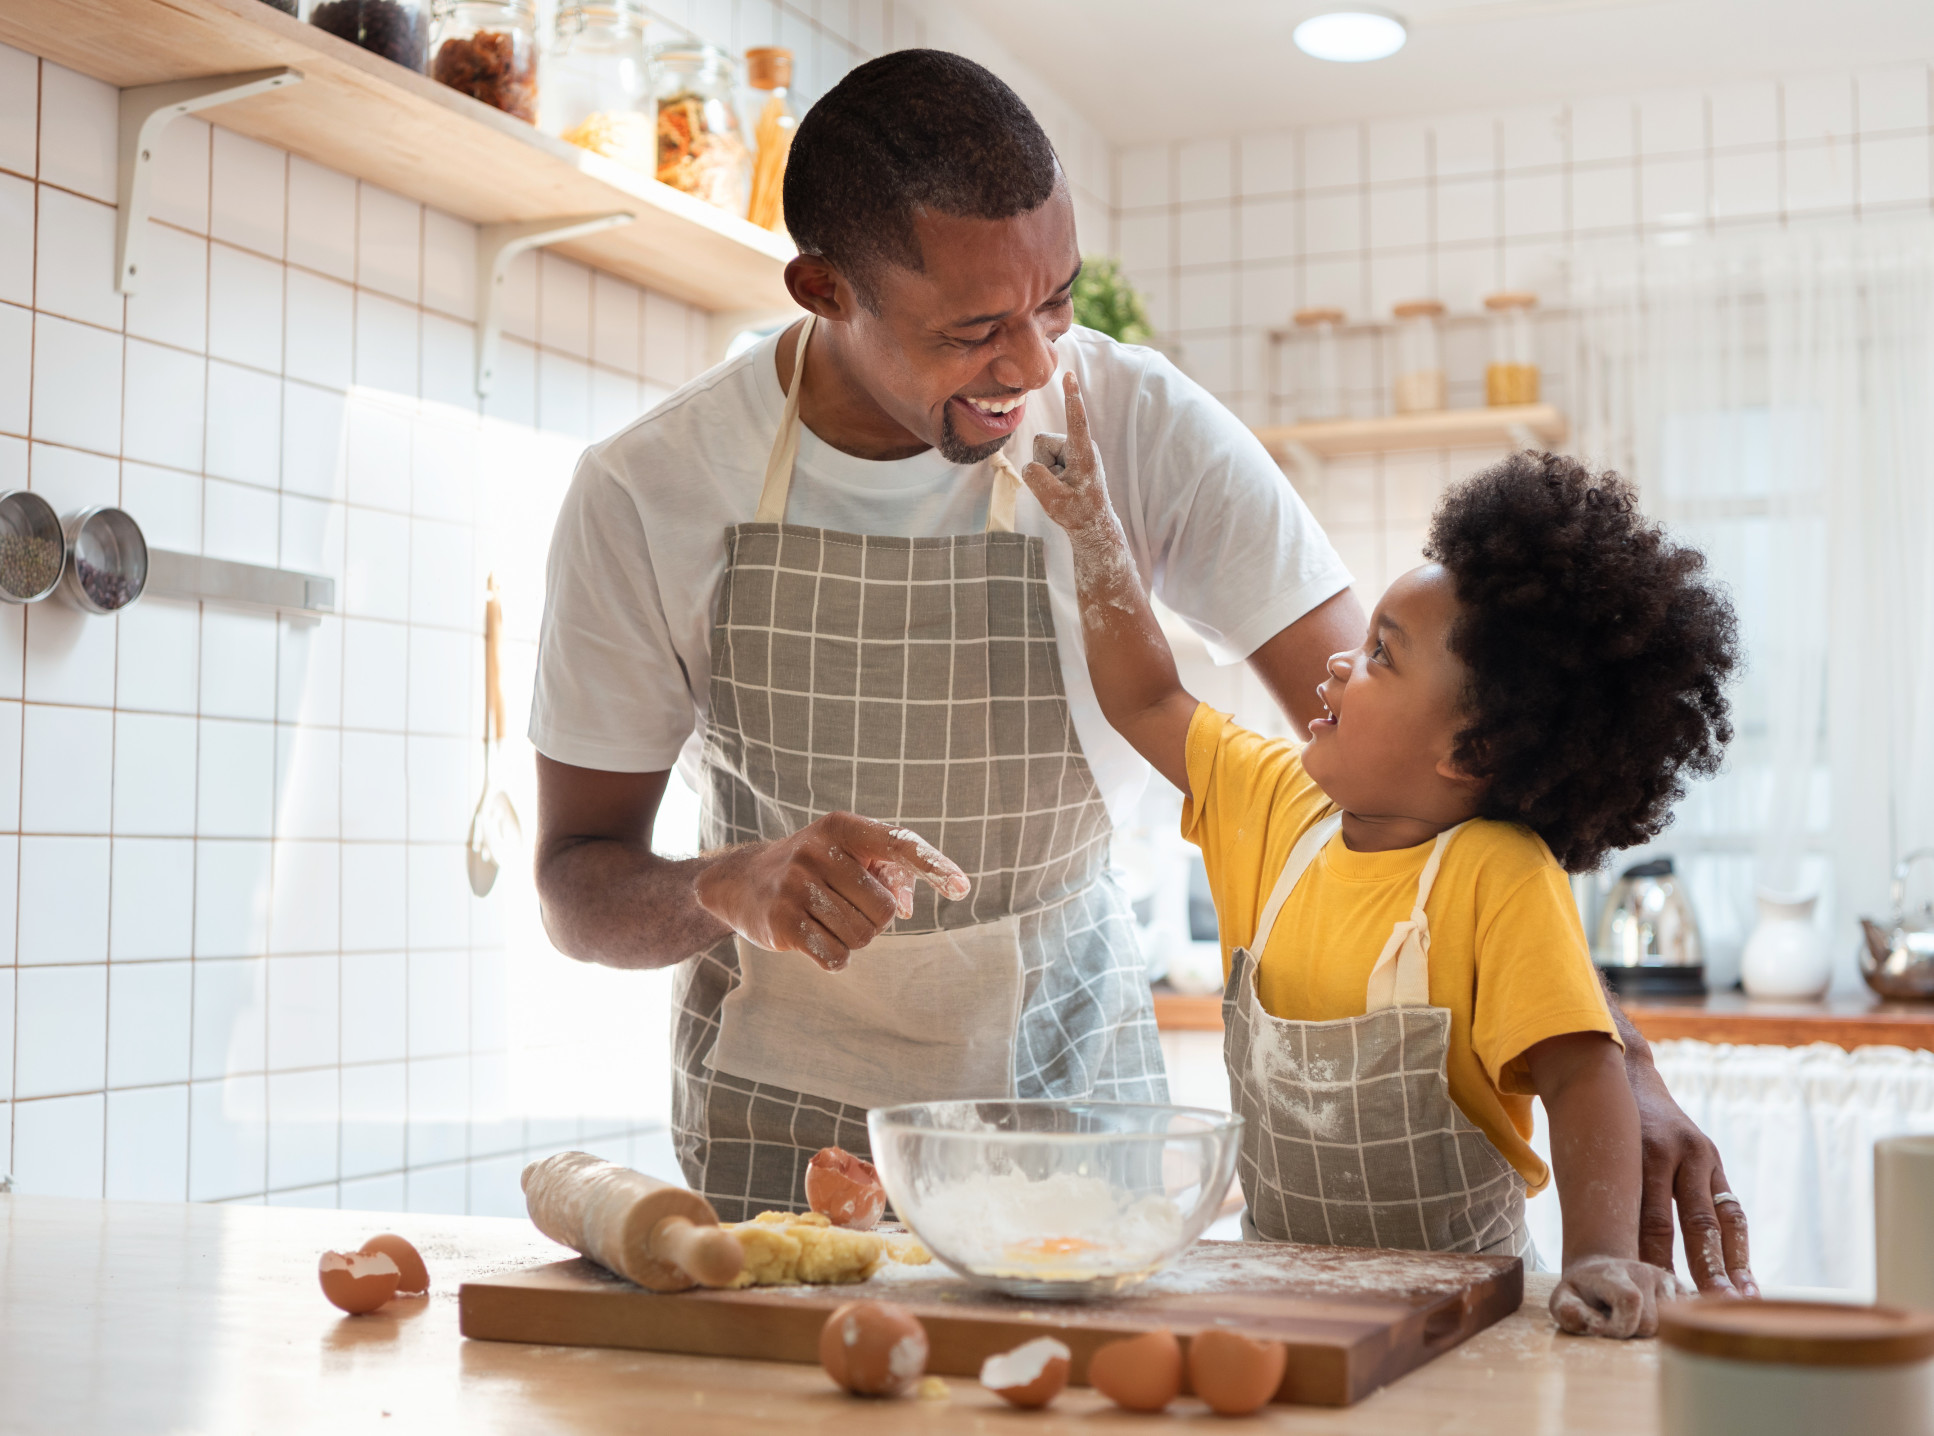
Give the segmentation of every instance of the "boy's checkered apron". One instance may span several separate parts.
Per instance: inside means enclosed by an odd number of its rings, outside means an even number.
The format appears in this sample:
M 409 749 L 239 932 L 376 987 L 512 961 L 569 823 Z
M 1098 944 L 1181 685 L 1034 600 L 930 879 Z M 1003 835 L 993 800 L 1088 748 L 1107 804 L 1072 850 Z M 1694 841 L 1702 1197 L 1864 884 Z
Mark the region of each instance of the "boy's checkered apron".
M 1335 813 L 1307 832 L 1293 848 L 1249 946 L 1235 950 L 1224 998 L 1225 1052 L 1235 1110 L 1245 1117 L 1238 1168 L 1246 1199 L 1245 1236 L 1278 1241 L 1530 1256 L 1523 1178 L 1450 1098 L 1446 1075 L 1451 1013 L 1428 1005 L 1428 921 L 1425 908 L 1444 850 L 1459 828 L 1439 834 L 1423 870 L 1411 918 L 1396 925 L 1369 979 L 1365 1016 L 1328 1022 L 1287 1021 L 1267 1014 L 1257 997 L 1256 968 L 1280 910 L 1309 864 L 1341 825 Z
M 1112 828 L 1069 717 L 1050 611 L 1042 540 L 1009 532 L 1019 477 L 999 459 L 987 533 L 928 538 L 849 534 L 784 524 L 784 498 L 796 452 L 799 375 L 795 372 L 758 519 L 727 529 L 727 564 L 715 611 L 702 821 L 704 847 L 780 838 L 840 809 L 911 828 L 964 868 L 975 885 L 968 899 L 946 903 L 920 884 L 912 918 L 898 921 L 839 974 L 821 973 L 799 954 L 765 954 L 728 939 L 681 965 L 675 983 L 673 1131 L 685 1177 L 729 1222 L 766 1209 L 802 1209 L 805 1163 L 826 1144 L 867 1154 L 866 1107 L 896 1100 L 983 1096 L 1166 1100 L 1166 1084 L 1133 917 L 1105 870 Z

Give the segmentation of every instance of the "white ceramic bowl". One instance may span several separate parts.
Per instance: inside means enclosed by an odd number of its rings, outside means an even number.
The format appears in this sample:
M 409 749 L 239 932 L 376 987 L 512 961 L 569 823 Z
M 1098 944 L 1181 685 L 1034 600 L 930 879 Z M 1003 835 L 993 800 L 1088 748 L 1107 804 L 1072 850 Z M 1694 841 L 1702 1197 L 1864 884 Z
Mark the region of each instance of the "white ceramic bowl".
M 1213 1110 L 1152 1104 L 1048 1101 L 963 1101 L 913 1104 L 869 1112 L 870 1151 L 897 1214 L 941 1261 L 978 1284 L 1019 1296 L 1064 1299 L 1100 1297 L 1128 1289 L 1154 1274 L 1196 1240 L 1216 1216 L 1232 1177 L 1242 1118 Z

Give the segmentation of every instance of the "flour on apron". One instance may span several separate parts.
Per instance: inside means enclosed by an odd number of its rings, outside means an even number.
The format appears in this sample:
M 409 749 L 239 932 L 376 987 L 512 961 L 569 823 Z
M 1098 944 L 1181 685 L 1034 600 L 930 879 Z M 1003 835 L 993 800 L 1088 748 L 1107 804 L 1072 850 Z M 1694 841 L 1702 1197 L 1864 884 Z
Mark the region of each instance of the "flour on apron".
M 914 830 L 961 866 L 974 883 L 969 899 L 948 903 L 920 884 L 912 912 L 832 975 L 796 954 L 769 954 L 729 938 L 680 965 L 675 980 L 673 1134 L 686 1179 L 729 1220 L 802 1205 L 805 1162 L 826 1144 L 867 1154 L 866 1107 L 892 1101 L 970 1095 L 1166 1101 L 1166 1084 L 1133 914 L 1106 870 L 1112 828 L 1068 712 L 1050 610 L 1043 540 L 1010 532 L 1019 476 L 997 455 L 987 532 L 927 538 L 844 533 L 784 523 L 785 498 L 798 445 L 799 374 L 796 369 L 756 520 L 726 530 L 727 563 L 715 608 L 700 831 L 704 848 L 785 837 L 832 811 L 847 810 Z M 797 340 L 802 364 L 812 319 Z
M 1257 997 L 1257 962 L 1283 905 L 1314 858 L 1341 826 L 1335 812 L 1299 838 L 1261 915 L 1253 942 L 1235 950 L 1223 1002 L 1226 1060 L 1235 1110 L 1245 1118 L 1237 1167 L 1248 1205 L 1242 1225 L 1251 1239 L 1532 1257 L 1522 1177 L 1450 1097 L 1446 1062 L 1452 1025 L 1450 1010 L 1428 1006 L 1429 927 L 1425 907 L 1445 850 L 1462 825 L 1439 834 L 1423 870 L 1411 916 L 1396 925 L 1368 979 L 1364 1016 L 1327 1022 L 1294 1021 L 1268 1015 Z

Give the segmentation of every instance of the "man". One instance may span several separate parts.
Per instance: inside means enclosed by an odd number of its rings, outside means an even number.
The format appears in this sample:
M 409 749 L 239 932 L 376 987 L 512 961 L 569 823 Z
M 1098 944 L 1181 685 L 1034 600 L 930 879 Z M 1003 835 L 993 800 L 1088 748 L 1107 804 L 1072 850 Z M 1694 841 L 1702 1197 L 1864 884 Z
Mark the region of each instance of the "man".
M 633 968 L 677 965 L 673 1133 L 687 1178 L 730 1219 L 801 1204 L 805 1161 L 828 1143 L 866 1151 L 865 1110 L 898 1101 L 1001 1096 L 1165 1100 L 1166 1086 L 1131 914 L 1105 871 L 1111 820 L 1131 810 L 1147 770 L 1102 717 L 1087 676 L 1069 545 L 1021 488 L 1009 458 L 1064 426 L 1058 374 L 1074 372 L 1087 396 L 1113 497 L 1144 580 L 1226 661 L 1246 658 L 1300 729 L 1315 713 L 1325 657 L 1358 641 L 1365 621 L 1334 551 L 1253 435 L 1159 355 L 1072 327 L 1070 291 L 1080 263 L 1069 193 L 1050 144 L 1023 103 L 991 73 L 955 55 L 905 50 L 858 67 L 811 110 L 796 132 L 785 184 L 786 223 L 801 251 L 785 277 L 807 319 L 702 377 L 584 457 L 555 531 L 531 737 L 540 754 L 539 888 L 553 941 L 577 958 Z M 1633 1032 L 1633 1069 L 1662 1190 L 1666 1260 L 1675 1179 L 1694 1252 L 1705 1253 L 1715 1154 L 1665 1094 Z M 702 855 L 676 862 L 651 852 L 651 823 L 676 760 L 704 798 Z M 1743 1221 L 1733 1221 L 1716 1274 L 1745 1265 Z

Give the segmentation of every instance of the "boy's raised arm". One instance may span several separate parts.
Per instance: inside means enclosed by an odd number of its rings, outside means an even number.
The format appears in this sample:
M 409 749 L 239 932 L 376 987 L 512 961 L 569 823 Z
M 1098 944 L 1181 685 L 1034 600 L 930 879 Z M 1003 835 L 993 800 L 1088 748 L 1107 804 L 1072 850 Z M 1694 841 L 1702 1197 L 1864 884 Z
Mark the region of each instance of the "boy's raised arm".
M 1064 380 L 1069 430 L 1067 436 L 1039 435 L 1022 476 L 1051 519 L 1068 534 L 1072 547 L 1088 666 L 1097 697 L 1108 721 L 1170 782 L 1187 793 L 1186 737 L 1197 703 L 1180 685 L 1172 654 L 1149 605 L 1119 523 L 1109 503 L 1100 456 L 1091 439 L 1077 381 L 1071 373 Z

